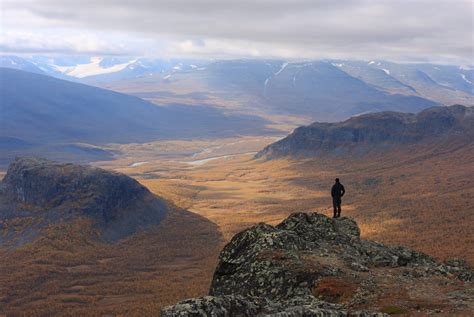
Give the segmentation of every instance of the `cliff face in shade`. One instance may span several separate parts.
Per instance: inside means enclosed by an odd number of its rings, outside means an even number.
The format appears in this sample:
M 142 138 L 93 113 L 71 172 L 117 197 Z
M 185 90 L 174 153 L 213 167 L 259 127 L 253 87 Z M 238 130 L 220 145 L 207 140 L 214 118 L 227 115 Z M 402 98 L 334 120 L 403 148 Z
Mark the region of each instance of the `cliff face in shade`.
M 43 159 L 29 158 L 17 158 L 10 166 L 1 184 L 0 203 L 0 216 L 2 220 L 18 217 L 23 218 L 32 216 L 37 224 L 29 228 L 34 231 L 49 224 L 61 221 L 70 221 L 78 217 L 89 219 L 93 222 L 105 240 L 114 241 L 154 224 L 158 223 L 166 215 L 167 209 L 165 202 L 151 193 L 134 179 L 122 174 L 88 166 L 60 163 Z
M 292 157 L 311 156 L 330 154 L 344 154 L 348 153 L 363 154 L 373 150 L 381 150 L 388 149 L 394 146 L 413 144 L 438 138 L 465 138 L 467 142 L 473 142 L 468 136 L 474 135 L 474 108 L 458 105 L 447 107 L 435 107 L 429 108 L 417 114 L 390 112 L 371 113 L 351 118 L 345 121 L 336 123 L 316 123 L 295 129 L 293 133 L 281 140 L 266 147 L 255 156 L 258 158 L 262 157 L 270 159 L 288 156 Z
M 474 311 L 472 303 L 473 295 L 469 290 L 474 279 L 474 269 L 460 259 L 441 263 L 427 255 L 404 247 L 393 247 L 360 238 L 360 231 L 356 223 L 348 218 L 333 219 L 317 213 L 294 213 L 275 227 L 261 223 L 239 233 L 225 246 L 221 252 L 208 297 L 186 300 L 162 310 L 162 316 L 383 316 L 392 309 L 408 313 L 421 312 L 425 314 L 436 313 L 436 307 L 442 307 L 445 314 L 468 314 Z M 453 299 L 456 294 L 462 298 Z

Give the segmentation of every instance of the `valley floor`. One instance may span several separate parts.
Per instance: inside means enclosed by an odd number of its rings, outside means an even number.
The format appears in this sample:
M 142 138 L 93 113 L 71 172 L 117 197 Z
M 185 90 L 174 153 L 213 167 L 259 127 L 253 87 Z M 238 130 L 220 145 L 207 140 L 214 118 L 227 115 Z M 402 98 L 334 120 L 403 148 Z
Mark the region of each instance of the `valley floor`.
M 256 160 L 252 157 L 265 143 L 275 141 L 270 137 L 262 137 L 203 142 L 168 142 L 143 146 L 141 150 L 144 155 L 138 163 L 127 157 L 99 165 L 106 168 L 111 168 L 133 176 L 155 193 L 171 200 L 178 205 L 205 217 L 216 223 L 227 241 L 240 230 L 259 222 L 277 223 L 294 211 L 316 211 L 332 216 L 332 203 L 329 191 L 335 177 L 339 177 L 348 190 L 343 202 L 343 214 L 356 220 L 361 227 L 363 237 L 389 244 L 403 244 L 441 259 L 449 257 L 462 257 L 474 264 L 474 239 L 471 230 L 474 220 L 474 145 L 465 146 L 449 143 L 440 148 L 434 148 L 430 145 L 393 151 L 387 155 L 377 154 L 357 158 L 335 157 L 328 159 L 276 160 L 270 161 Z M 136 153 L 138 149 L 127 146 L 128 150 Z
M 474 221 L 474 145 L 461 147 L 450 143 L 441 149 L 425 148 L 407 149 L 387 155 L 374 155 L 361 158 L 346 158 L 262 161 L 253 159 L 254 153 L 278 138 L 272 137 L 246 137 L 204 141 L 165 141 L 142 144 L 110 145 L 111 149 L 120 153 L 115 160 L 95 162 L 97 166 L 122 172 L 134 177 L 153 192 L 194 213 L 197 217 L 177 213 L 157 228 L 157 234 L 134 237 L 113 248 L 92 244 L 77 234 L 81 247 L 73 243 L 53 247 L 49 241 L 13 252 L 0 251 L 0 265 L 7 274 L 0 274 L 0 300 L 8 303 L 8 312 L 48 313 L 58 309 L 72 315 L 85 313 L 139 315 L 155 314 L 162 307 L 188 297 L 202 296 L 207 293 L 219 252 L 224 244 L 237 232 L 258 222 L 276 224 L 294 211 L 316 211 L 329 215 L 333 214 L 329 190 L 335 177 L 339 177 L 347 190 L 343 203 L 343 215 L 354 218 L 361 228 L 363 237 L 389 244 L 402 244 L 442 259 L 461 256 L 474 265 L 474 239 L 472 232 Z

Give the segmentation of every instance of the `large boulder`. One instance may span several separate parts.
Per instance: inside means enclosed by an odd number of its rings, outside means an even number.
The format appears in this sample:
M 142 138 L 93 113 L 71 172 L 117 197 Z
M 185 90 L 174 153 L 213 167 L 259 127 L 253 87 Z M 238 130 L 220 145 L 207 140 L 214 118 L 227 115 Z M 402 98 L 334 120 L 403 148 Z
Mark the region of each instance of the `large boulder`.
M 461 286 L 466 281 L 471 281 L 473 269 L 463 261 L 456 260 L 442 264 L 425 254 L 403 247 L 393 247 L 360 238 L 360 231 L 356 223 L 348 218 L 333 219 L 319 213 L 295 213 L 276 226 L 260 223 L 237 234 L 223 249 L 211 284 L 209 296 L 204 298 L 187 300 L 163 310 L 162 316 L 252 316 L 256 315 L 281 316 L 384 316 L 381 312 L 370 312 L 366 307 L 377 307 L 377 293 L 382 294 L 388 290 L 378 286 L 400 280 L 409 284 L 419 278 L 425 278 L 431 281 L 456 279 Z M 366 305 L 369 298 L 373 298 L 373 305 Z

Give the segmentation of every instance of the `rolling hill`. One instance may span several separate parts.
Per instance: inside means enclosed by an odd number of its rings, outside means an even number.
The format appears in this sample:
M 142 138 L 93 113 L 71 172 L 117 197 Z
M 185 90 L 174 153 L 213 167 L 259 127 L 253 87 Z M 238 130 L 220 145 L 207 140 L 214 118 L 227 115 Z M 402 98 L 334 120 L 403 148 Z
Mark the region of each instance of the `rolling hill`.
M 225 113 L 218 109 L 203 105 L 189 106 L 177 104 L 166 107 L 160 107 L 136 97 L 38 74 L 0 67 L 1 120 L 0 135 L 2 151 L 8 155 L 9 149 L 17 151 L 20 144 L 30 149 L 30 153 L 36 153 L 34 146 L 54 145 L 54 149 L 44 149 L 40 152 L 68 152 L 81 151 L 86 156 L 92 152 L 99 157 L 101 153 L 96 153 L 89 147 L 76 144 L 81 143 L 93 144 L 143 142 L 161 139 L 175 139 L 207 137 L 222 137 L 234 135 L 245 135 L 273 133 L 274 131 L 265 126 L 269 123 L 260 117 L 231 113 Z M 74 144 L 75 148 L 71 149 L 70 144 Z M 10 158 L 18 153 L 11 153 Z

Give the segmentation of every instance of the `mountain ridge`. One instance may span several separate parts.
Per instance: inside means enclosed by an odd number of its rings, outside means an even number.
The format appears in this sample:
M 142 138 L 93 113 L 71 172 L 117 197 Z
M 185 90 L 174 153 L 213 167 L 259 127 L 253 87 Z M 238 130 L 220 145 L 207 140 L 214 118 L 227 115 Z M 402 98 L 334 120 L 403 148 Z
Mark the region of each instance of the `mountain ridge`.
M 400 94 L 406 96 L 415 96 L 435 101 L 446 105 L 458 103 L 465 104 L 474 104 L 474 68 L 424 63 L 401 63 L 379 60 L 366 61 L 358 60 L 309 60 L 305 61 L 270 59 L 205 60 L 177 59 L 154 59 L 135 57 L 62 57 L 53 58 L 39 57 L 23 58 L 15 56 L 2 56 L 0 60 L 0 65 L 20 69 L 28 65 L 46 74 L 64 79 L 77 80 L 98 85 L 107 85 L 111 82 L 123 80 L 127 81 L 141 78 L 145 81 L 149 78 L 157 77 L 166 80 L 175 76 L 186 78 L 186 82 L 197 80 L 199 84 L 209 83 L 214 90 L 222 85 L 219 81 L 212 83 L 214 77 L 224 82 L 235 75 L 233 65 L 242 65 L 246 67 L 246 73 L 238 75 L 247 78 L 247 83 L 241 87 L 251 96 L 267 97 L 272 95 L 267 90 L 277 78 L 281 85 L 281 79 L 285 77 L 282 71 L 296 67 L 305 72 L 315 65 L 327 65 L 343 72 L 352 78 L 361 80 L 370 87 L 389 94 Z M 286 84 L 285 89 L 291 89 L 292 84 L 305 82 L 310 83 L 312 79 L 303 77 L 296 80 L 290 77 Z M 68 72 L 77 73 L 80 78 L 68 76 Z M 249 84 L 255 80 L 259 81 L 258 85 L 252 84 L 249 91 Z M 219 70 L 224 70 L 224 76 L 219 75 Z M 315 73 L 311 77 L 324 75 Z M 327 82 L 330 78 L 323 77 Z M 273 101 L 280 101 L 277 97 Z
M 349 154 L 362 155 L 374 150 L 387 150 L 398 145 L 416 144 L 425 140 L 443 137 L 450 137 L 465 138 L 469 142 L 469 135 L 474 134 L 474 108 L 460 105 L 454 105 L 449 107 L 432 107 L 415 114 L 395 112 L 389 112 L 371 113 L 353 117 L 345 121 L 334 123 L 322 123 L 316 122 L 310 125 L 297 128 L 285 138 L 269 145 L 257 154 L 255 158 L 277 158 L 287 156 L 299 157 L 330 154 L 337 155 Z

